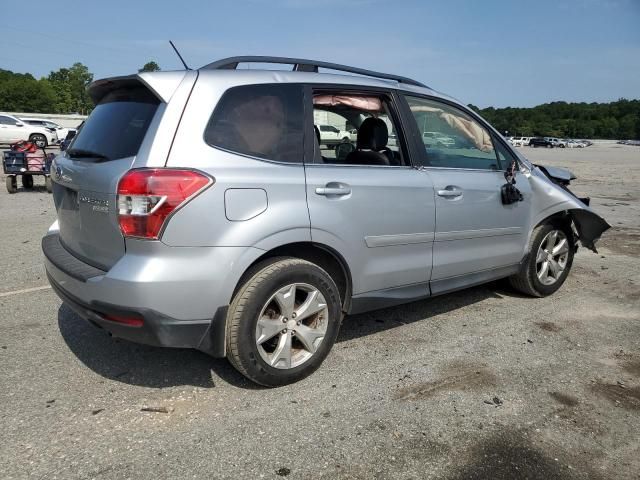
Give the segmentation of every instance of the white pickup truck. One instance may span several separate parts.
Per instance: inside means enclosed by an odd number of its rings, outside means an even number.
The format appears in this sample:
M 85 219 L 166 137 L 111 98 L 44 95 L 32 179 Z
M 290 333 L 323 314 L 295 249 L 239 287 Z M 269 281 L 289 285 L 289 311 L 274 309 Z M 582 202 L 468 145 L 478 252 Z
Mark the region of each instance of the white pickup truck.
M 356 129 L 351 132 L 345 130 L 341 130 L 332 125 L 317 125 L 320 135 L 320 144 L 325 145 L 331 148 L 338 144 L 342 143 L 355 141 L 357 137 L 357 133 Z

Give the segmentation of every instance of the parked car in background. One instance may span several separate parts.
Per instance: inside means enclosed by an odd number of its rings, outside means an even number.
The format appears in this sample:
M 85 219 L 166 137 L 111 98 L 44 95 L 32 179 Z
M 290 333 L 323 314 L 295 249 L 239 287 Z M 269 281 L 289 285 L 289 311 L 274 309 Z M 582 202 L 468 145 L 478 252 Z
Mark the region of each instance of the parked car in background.
M 67 150 L 56 157 L 52 165 L 53 196 L 58 218 L 42 241 L 46 274 L 54 290 L 79 316 L 119 338 L 160 346 L 198 349 L 214 356 L 226 357 L 241 374 L 261 385 L 278 386 L 298 381 L 318 369 L 335 343 L 344 316 L 413 301 L 506 277 L 516 290 L 537 298 L 553 294 L 567 279 L 579 244 L 591 249 L 609 225 L 567 188 L 573 176 L 568 170 L 534 165 L 511 148 L 501 135 L 470 108 L 408 78 L 317 61 L 271 57 L 234 57 L 214 62 L 195 71 L 142 73 L 94 81 L 87 90 L 96 106 Z M 337 144 L 351 150 L 341 159 L 322 156 L 313 122 L 322 113 L 345 116 L 357 130 L 357 145 Z M 239 63 L 288 65 L 284 70 L 235 70 Z M 443 148 L 435 143 L 453 144 L 455 136 L 468 138 L 470 149 Z M 518 176 L 517 182 L 505 184 L 506 171 Z M 311 72 L 320 68 L 359 76 Z M 91 342 L 95 336 L 84 334 L 78 341 Z M 395 136 L 397 145 L 389 145 L 389 136 Z
M 349 132 L 350 131 L 341 130 L 336 127 L 332 125 L 323 125 L 321 124 L 317 126 L 320 132 L 320 144 L 325 145 L 331 148 L 340 143 L 352 141 L 352 137 L 353 133 Z M 356 135 L 357 138 L 357 132 Z
M 553 148 L 555 147 L 554 143 L 547 138 L 545 137 L 533 137 L 535 138 L 531 138 L 528 145 L 535 148 L 540 147 Z
M 556 137 L 544 137 L 548 140 L 553 143 L 554 147 L 563 148 L 567 147 L 566 146 L 566 142 L 563 140 Z
M 85 121 L 82 121 L 78 126 L 76 129 L 70 129 L 68 133 L 65 138 L 61 140 L 60 145 L 60 150 L 63 151 L 67 149 L 73 139 L 80 131 L 85 123 Z
M 426 145 L 428 141 L 433 146 L 437 146 L 450 148 L 455 146 L 455 140 L 451 136 L 438 132 L 423 132 L 423 141 Z
M 529 145 L 530 137 L 512 137 L 511 143 L 515 146 L 522 146 Z
M 0 144 L 5 144 L 14 143 L 21 140 L 25 141 L 29 141 L 35 144 L 39 147 L 45 147 L 49 145 L 55 145 L 58 141 L 58 137 L 55 129 L 39 125 L 31 125 L 16 117 L 6 114 L 0 113 Z
M 55 129 L 58 139 L 58 143 L 62 142 L 67 136 L 69 132 L 77 130 L 72 128 L 63 127 L 56 123 L 47 119 L 30 117 L 21 117 L 21 120 L 31 125 L 41 126 L 47 128 L 51 129 Z
M 586 147 L 586 144 L 572 139 L 565 139 L 566 147 L 569 148 L 582 148 Z

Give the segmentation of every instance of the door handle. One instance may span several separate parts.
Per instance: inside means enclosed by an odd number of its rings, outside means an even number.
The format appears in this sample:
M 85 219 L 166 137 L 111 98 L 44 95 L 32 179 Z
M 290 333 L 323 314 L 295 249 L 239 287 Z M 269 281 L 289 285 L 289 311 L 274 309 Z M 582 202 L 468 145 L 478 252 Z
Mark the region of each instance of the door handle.
M 437 191 L 437 195 L 441 197 L 448 198 L 456 198 L 462 196 L 462 191 L 455 187 L 449 186 L 444 189 L 440 190 Z
M 342 184 L 335 182 L 330 182 L 324 187 L 318 187 L 314 190 L 317 195 L 330 196 L 342 196 L 351 194 L 351 189 L 349 185 Z

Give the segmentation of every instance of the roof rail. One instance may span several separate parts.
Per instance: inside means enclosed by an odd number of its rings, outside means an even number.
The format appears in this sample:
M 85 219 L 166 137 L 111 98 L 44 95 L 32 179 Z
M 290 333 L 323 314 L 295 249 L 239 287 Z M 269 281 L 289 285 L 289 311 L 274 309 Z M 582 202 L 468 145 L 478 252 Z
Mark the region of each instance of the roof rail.
M 236 69 L 239 63 L 263 63 L 286 64 L 293 65 L 293 71 L 313 72 L 317 73 L 319 68 L 323 68 L 383 79 L 396 81 L 400 83 L 428 88 L 423 84 L 410 78 L 389 74 L 348 66 L 327 62 L 305 59 L 282 57 L 260 56 L 237 56 L 219 60 L 206 65 L 200 68 L 206 70 L 215 70 Z

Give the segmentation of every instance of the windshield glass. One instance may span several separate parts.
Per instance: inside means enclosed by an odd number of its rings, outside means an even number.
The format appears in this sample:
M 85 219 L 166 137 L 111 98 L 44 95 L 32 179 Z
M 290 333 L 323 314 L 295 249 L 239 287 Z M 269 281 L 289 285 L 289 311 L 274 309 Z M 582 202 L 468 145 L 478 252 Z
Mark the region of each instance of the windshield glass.
M 76 157 L 83 157 L 82 152 L 92 152 L 86 158 L 109 160 L 113 160 L 136 155 L 159 105 L 159 101 L 150 91 L 143 87 L 116 89 L 106 95 L 95 108 L 85 122 L 81 131 L 77 134 L 67 153 Z

